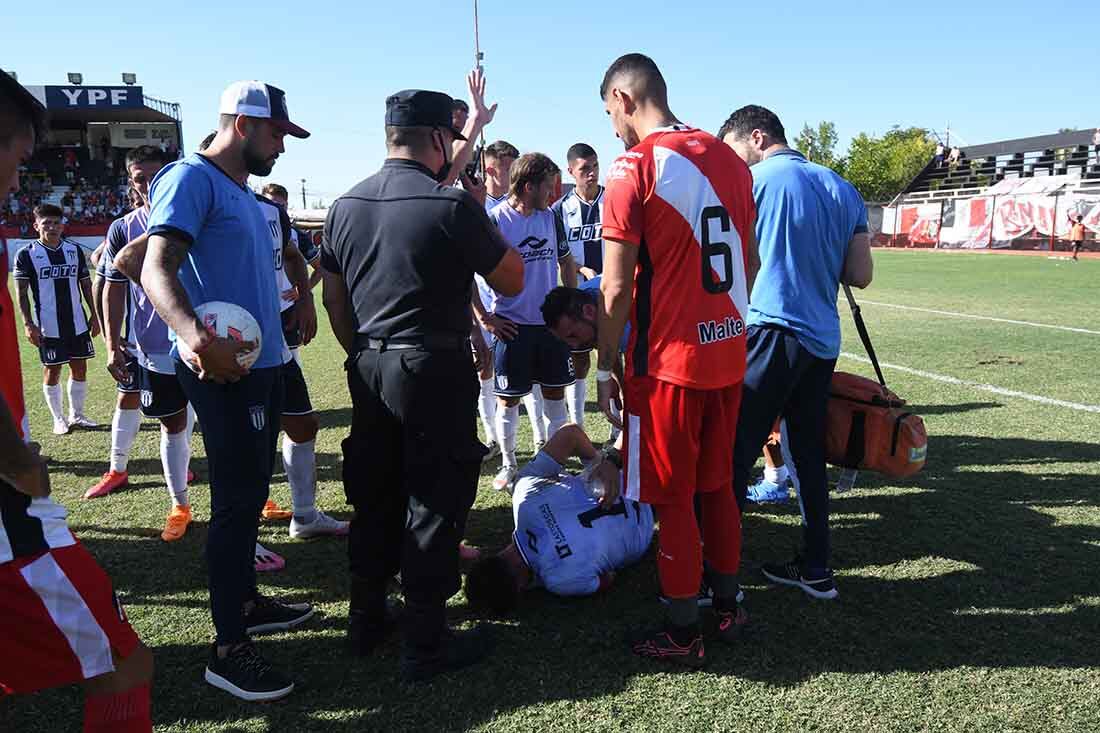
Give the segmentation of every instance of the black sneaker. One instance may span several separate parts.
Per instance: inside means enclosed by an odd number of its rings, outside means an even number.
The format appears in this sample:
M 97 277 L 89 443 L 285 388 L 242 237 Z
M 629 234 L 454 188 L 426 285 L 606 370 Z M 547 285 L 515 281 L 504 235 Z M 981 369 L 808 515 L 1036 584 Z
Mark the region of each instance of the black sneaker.
M 704 578 L 701 585 L 697 600 L 697 603 L 700 608 L 710 608 L 713 604 L 714 595 L 713 590 Z M 744 601 L 745 595 L 742 589 L 738 586 L 736 597 L 737 602 L 740 603 Z M 663 595 L 659 595 L 659 600 L 663 605 L 668 605 L 669 599 Z
M 315 610 L 310 603 L 287 604 L 273 598 L 258 595 L 254 607 L 245 615 L 246 633 L 250 635 L 290 630 L 311 618 L 315 614 Z
M 248 701 L 270 701 L 280 699 L 291 693 L 294 688 L 294 682 L 287 676 L 271 667 L 258 653 L 251 642 L 246 642 L 231 649 L 225 658 L 218 659 L 217 644 L 212 646 L 209 659 L 204 675 L 206 682 L 239 698 Z
M 668 662 L 695 669 L 704 667 L 706 660 L 702 637 L 697 633 L 690 643 L 683 645 L 676 641 L 665 627 L 636 633 L 629 641 L 633 653 L 642 657 Z
M 431 651 L 416 649 L 406 646 L 400 664 L 400 671 L 404 679 L 409 682 L 422 682 L 437 676 L 464 668 L 480 662 L 488 656 L 491 646 L 491 640 L 485 626 L 477 626 L 470 630 L 456 631 L 448 631 L 439 647 Z
M 349 613 L 349 622 L 347 636 L 347 643 L 353 654 L 362 657 L 369 656 L 385 639 L 392 632 L 396 629 L 402 615 L 403 605 L 397 598 L 387 597 L 385 612 L 381 621 L 371 619 L 365 611 L 354 610 Z
M 742 638 L 749 619 L 748 614 L 742 606 L 735 604 L 734 608 L 727 610 L 716 607 L 716 635 L 719 640 L 731 644 L 738 642 Z
M 798 587 L 813 598 L 825 600 L 837 598 L 838 593 L 831 570 L 826 570 L 822 578 L 807 578 L 803 573 L 800 558 L 796 556 L 792 561 L 784 564 L 763 564 L 762 569 L 763 574 L 770 582 Z

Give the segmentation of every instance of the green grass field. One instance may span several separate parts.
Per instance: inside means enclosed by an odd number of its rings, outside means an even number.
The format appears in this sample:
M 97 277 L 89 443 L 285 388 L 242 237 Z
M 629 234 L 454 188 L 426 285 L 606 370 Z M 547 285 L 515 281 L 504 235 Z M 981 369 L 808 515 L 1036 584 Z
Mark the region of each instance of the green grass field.
M 797 504 L 755 510 L 745 516 L 743 579 L 753 632 L 738 648 L 708 645 L 709 667 L 702 673 L 670 672 L 630 656 L 620 639 L 624 631 L 659 614 L 654 556 L 621 573 L 611 593 L 586 600 L 562 600 L 534 591 L 515 618 L 495 624 L 497 644 L 490 662 L 426 687 L 411 688 L 398 681 L 396 639 L 371 660 L 352 659 L 342 647 L 347 604 L 344 545 L 338 540 L 290 541 L 286 524 L 263 524 L 260 540 L 287 558 L 286 571 L 261 575 L 263 591 L 318 603 L 321 615 L 297 633 L 265 637 L 260 648 L 276 664 L 293 669 L 301 685 L 288 700 L 268 705 L 245 704 L 204 684 L 201 675 L 213 629 L 207 609 L 204 548 L 209 501 L 201 443 L 197 436 L 192 502 L 197 520 L 183 541 L 167 546 L 158 537 L 169 502 L 161 479 L 156 425 L 147 421 L 132 453 L 130 490 L 91 503 L 79 498 L 106 468 L 109 430 L 53 437 L 38 383 L 38 356 L 27 347 L 22 354 L 33 432 L 51 458 L 55 497 L 69 507 L 71 527 L 109 572 L 138 632 L 157 655 L 153 716 L 159 731 L 769 731 L 1094 731 L 1100 728 L 1100 574 L 1100 412 L 1009 396 L 887 369 L 887 380 L 924 417 L 930 436 L 928 467 L 910 480 L 889 480 L 868 474 L 832 503 L 834 562 L 841 596 L 836 602 L 812 602 L 795 590 L 767 586 L 757 570 L 762 561 L 786 558 L 800 541 Z M 1100 405 L 1100 335 L 946 316 L 867 304 L 863 311 L 883 362 L 1086 406 Z M 876 281 L 862 296 L 873 301 L 1100 331 L 1100 261 L 1069 262 L 1033 257 L 876 251 Z M 327 331 L 304 352 L 307 377 L 324 427 L 318 439 L 319 505 L 346 518 L 339 476 L 339 444 L 351 420 L 338 347 Z M 0 702 L 0 731 L 79 731 L 80 694 L 74 687 Z M 488 489 L 495 467 L 486 468 L 468 531 L 470 542 L 492 549 L 506 542 L 512 527 L 508 499 Z M 106 426 L 113 410 L 114 391 L 100 356 L 92 363 L 88 413 Z M 863 353 L 842 305 L 846 353 Z M 456 625 L 472 620 L 461 593 L 450 608 Z M 586 427 L 602 439 L 607 428 L 590 403 Z M 289 506 L 289 492 L 280 471 L 271 494 Z M 870 374 L 868 365 L 842 357 L 838 368 Z M 530 437 L 524 425 L 521 460 L 530 456 Z

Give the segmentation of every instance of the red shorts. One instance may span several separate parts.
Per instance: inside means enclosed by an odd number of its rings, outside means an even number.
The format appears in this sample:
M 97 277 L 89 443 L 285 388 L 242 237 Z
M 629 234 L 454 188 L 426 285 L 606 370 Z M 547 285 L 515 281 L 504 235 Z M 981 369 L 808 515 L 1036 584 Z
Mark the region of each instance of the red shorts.
M 0 564 L 0 693 L 24 693 L 76 683 L 115 670 L 112 652 L 120 658 L 128 657 L 140 643 L 113 591 L 109 577 L 84 547 L 77 544 Z
M 733 447 L 736 434 L 742 387 L 741 383 L 713 390 L 698 390 L 676 385 L 649 377 L 628 379 L 624 389 L 624 494 L 631 499 L 655 505 L 681 503 L 697 493 L 732 488 Z

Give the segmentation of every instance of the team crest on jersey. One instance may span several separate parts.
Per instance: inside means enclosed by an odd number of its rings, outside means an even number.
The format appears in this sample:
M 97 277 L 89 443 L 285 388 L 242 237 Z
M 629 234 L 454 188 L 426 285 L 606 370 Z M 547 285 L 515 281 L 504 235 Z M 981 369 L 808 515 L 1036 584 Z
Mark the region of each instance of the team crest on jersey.
M 496 379 L 496 384 L 498 389 L 504 390 L 508 389 L 508 377 L 502 374 L 497 374 Z
M 149 390 L 141 390 L 140 401 L 142 406 L 146 408 L 150 407 L 153 402 L 153 393 Z
M 254 405 L 249 408 L 250 420 L 253 429 L 257 431 L 263 431 L 265 424 L 265 409 L 263 405 Z
M 57 359 L 57 354 L 56 350 L 52 349 L 47 349 L 46 353 L 47 361 L 53 362 Z

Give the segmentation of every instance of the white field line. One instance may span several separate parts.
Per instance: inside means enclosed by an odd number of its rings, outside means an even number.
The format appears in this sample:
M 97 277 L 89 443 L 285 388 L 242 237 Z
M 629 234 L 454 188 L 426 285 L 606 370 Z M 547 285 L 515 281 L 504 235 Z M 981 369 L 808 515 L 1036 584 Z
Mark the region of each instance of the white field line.
M 883 307 L 926 313 L 951 317 L 988 321 L 1056 330 L 1100 336 L 1100 331 L 1081 328 L 1009 319 L 924 308 L 894 304 L 871 300 L 861 299 L 859 304 L 868 304 Z
M 880 366 L 885 369 L 891 369 L 916 376 L 954 385 L 967 387 L 1003 396 L 1018 398 L 1050 406 L 1067 408 L 1079 411 L 1100 414 L 1100 405 L 1081 404 L 1003 388 L 992 385 L 957 378 L 884 362 L 880 362 Z M 864 356 L 842 351 L 840 356 L 863 363 L 870 364 L 870 359 Z

